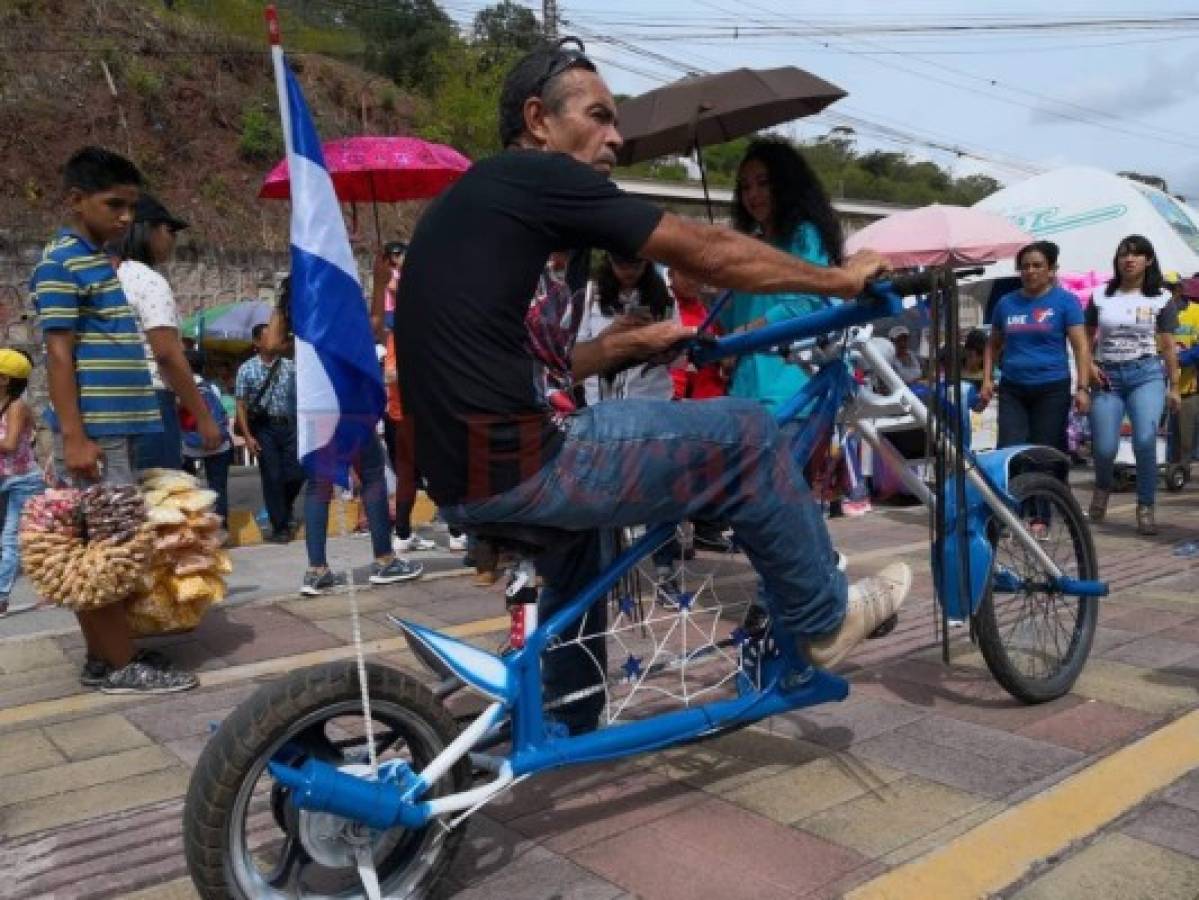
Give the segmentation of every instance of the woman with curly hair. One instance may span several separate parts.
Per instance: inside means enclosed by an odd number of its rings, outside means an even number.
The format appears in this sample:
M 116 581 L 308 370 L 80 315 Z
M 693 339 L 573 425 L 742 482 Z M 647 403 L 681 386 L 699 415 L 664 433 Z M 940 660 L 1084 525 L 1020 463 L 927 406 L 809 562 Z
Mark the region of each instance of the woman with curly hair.
M 734 193 L 733 224 L 737 230 L 757 236 L 778 249 L 817 265 L 840 265 L 845 252 L 841 226 L 817 175 L 792 143 L 771 137 L 752 141 L 739 165 Z M 757 400 L 773 412 L 799 391 L 810 378 L 805 370 L 771 349 L 738 357 L 732 372 L 727 395 Z M 751 330 L 813 312 L 840 300 L 811 294 L 759 294 L 735 292 L 719 318 L 726 333 Z M 837 472 L 809 461 L 804 473 L 809 482 L 825 482 L 813 485 L 814 493 L 829 501 L 830 515 L 841 515 L 841 503 L 836 485 L 841 481 Z M 758 604 L 747 613 L 745 627 L 752 632 L 762 627 L 768 606 L 760 582 Z M 837 566 L 843 569 L 845 559 L 837 553 Z
M 733 224 L 739 231 L 755 235 L 779 249 L 818 265 L 839 265 L 843 259 L 843 234 L 832 205 L 815 173 L 792 143 L 778 139 L 757 139 L 750 144 L 738 168 L 733 205 Z M 806 371 L 788 362 L 778 352 L 764 351 L 738 358 L 728 390 L 730 396 L 758 399 L 771 411 L 788 399 L 808 381 Z M 839 301 L 810 294 L 755 294 L 736 292 L 720 317 L 726 332 L 742 331 L 800 316 Z

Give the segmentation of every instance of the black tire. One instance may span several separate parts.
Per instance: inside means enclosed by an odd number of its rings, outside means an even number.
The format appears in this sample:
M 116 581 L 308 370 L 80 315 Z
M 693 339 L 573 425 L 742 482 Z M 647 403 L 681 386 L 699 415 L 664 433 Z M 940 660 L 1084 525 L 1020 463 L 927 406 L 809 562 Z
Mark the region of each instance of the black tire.
M 266 762 L 278 752 L 291 752 L 293 766 L 310 756 L 333 762 L 350 762 L 367 749 L 363 739 L 348 737 L 347 724 L 363 720 L 357 666 L 350 660 L 299 670 L 262 687 L 228 716 L 203 750 L 192 777 L 184 808 L 184 848 L 189 871 L 200 896 L 209 900 L 270 896 L 277 891 L 259 865 L 268 847 L 250 850 L 250 841 L 275 828 L 281 848 L 272 874 L 288 874 L 293 867 L 317 866 L 314 874 L 334 876 L 319 885 L 319 892 L 335 896 L 362 896 L 355 870 L 344 889 L 340 868 L 319 868 L 296 836 L 298 817 L 282 789 L 265 770 Z M 459 732 L 452 717 L 428 689 L 409 676 L 383 665 L 367 664 L 367 676 L 379 752 L 402 753 L 418 773 Z M 376 865 L 384 894 L 389 897 L 425 897 L 431 894 L 464 838 L 465 825 L 447 833 L 436 823 L 414 832 L 397 828 L 385 833 L 376 847 Z M 471 780 L 470 763 L 464 758 L 438 782 L 430 797 L 467 790 Z M 265 781 L 267 798 L 258 790 Z
M 1051 701 L 1069 692 L 1085 664 L 1090 651 L 1098 617 L 1099 598 L 1068 597 L 1045 590 L 1000 595 L 998 602 L 992 589 L 993 575 L 1000 566 L 1014 571 L 1022 579 L 1044 580 L 1042 568 L 997 520 L 992 520 L 993 566 L 985 596 L 974 618 L 979 646 L 989 670 L 1004 689 L 1021 701 L 1032 704 Z M 1014 479 L 1009 487 L 1024 523 L 1047 519 L 1048 538 L 1041 545 L 1066 575 L 1085 580 L 1098 579 L 1098 562 L 1089 528 L 1069 488 L 1052 475 L 1029 472 Z M 1018 643 L 1031 630 L 1037 632 L 1038 644 L 1032 651 Z M 1043 622 L 1048 634 L 1039 629 Z
M 1172 465 L 1167 468 L 1166 473 L 1165 481 L 1167 489 L 1172 492 L 1177 492 L 1182 491 L 1186 484 L 1188 479 L 1188 471 L 1186 467 L 1181 465 Z

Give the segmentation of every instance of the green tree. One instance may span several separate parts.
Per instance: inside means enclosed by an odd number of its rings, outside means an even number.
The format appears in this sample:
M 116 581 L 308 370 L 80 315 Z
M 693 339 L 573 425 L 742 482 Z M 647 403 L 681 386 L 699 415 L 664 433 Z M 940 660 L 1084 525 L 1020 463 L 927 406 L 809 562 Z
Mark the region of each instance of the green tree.
M 433 89 L 435 81 L 433 61 L 455 38 L 455 24 L 434 0 L 393 0 L 387 5 L 351 5 L 345 13 L 361 33 L 364 41 L 364 62 L 367 68 L 388 76 L 402 86 L 427 94 Z
M 971 205 L 1001 189 L 1002 185 L 996 179 L 980 174 L 976 174 L 956 179 L 955 188 L 961 198 L 960 202 L 964 205 Z
M 914 159 L 904 153 L 877 150 L 861 153 L 856 151 L 852 140 L 843 136 L 827 136 L 797 146 L 831 197 L 878 201 L 915 206 L 937 202 L 969 206 L 999 189 L 999 183 L 985 175 L 973 175 L 955 179 L 944 169 L 931 161 Z M 750 143 L 758 135 L 750 135 L 726 143 L 703 148 L 703 156 L 709 183 L 714 186 L 732 186 L 737 169 Z M 683 166 L 655 159 L 620 171 L 627 176 L 668 181 L 684 180 Z
M 529 52 L 545 40 L 541 26 L 533 12 L 527 7 L 508 0 L 501 1 L 476 13 L 473 24 L 474 42 L 504 51 Z
M 516 51 L 498 52 L 493 48 L 469 44 L 456 39 L 430 58 L 430 75 L 433 86 L 427 100 L 418 107 L 415 123 L 417 133 L 427 139 L 451 145 L 474 160 L 500 150 L 498 128 L 498 102 L 504 79 Z

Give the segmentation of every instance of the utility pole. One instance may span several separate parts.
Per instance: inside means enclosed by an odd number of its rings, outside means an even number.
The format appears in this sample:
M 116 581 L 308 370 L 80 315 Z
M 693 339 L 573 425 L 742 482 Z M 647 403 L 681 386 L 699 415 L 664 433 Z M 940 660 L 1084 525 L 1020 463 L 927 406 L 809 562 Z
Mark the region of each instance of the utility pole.
M 557 0 L 542 0 L 543 14 L 543 28 L 546 38 L 551 41 L 556 41 L 558 37 L 558 23 Z

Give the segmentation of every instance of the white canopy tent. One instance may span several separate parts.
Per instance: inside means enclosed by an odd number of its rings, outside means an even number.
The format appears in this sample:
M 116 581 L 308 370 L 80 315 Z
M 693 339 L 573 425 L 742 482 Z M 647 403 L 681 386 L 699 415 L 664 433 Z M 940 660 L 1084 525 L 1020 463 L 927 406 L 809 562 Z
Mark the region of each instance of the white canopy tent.
M 1063 272 L 1082 273 L 1092 271 L 1110 274 L 1115 249 L 1121 239 L 1130 234 L 1142 234 L 1153 244 L 1163 271 L 1175 270 L 1187 276 L 1199 271 L 1199 214 L 1169 195 L 1150 186 L 1092 167 L 1074 166 L 1057 169 L 1004 188 L 974 205 L 1002 215 L 1035 238 L 1055 241 L 1061 249 L 1059 265 Z M 1015 275 L 1014 260 L 1005 260 L 990 266 L 985 277 L 991 278 Z

